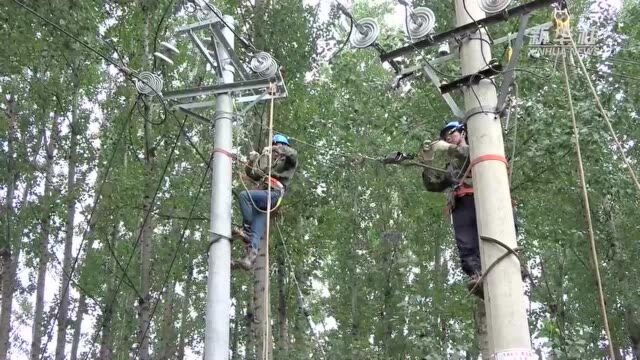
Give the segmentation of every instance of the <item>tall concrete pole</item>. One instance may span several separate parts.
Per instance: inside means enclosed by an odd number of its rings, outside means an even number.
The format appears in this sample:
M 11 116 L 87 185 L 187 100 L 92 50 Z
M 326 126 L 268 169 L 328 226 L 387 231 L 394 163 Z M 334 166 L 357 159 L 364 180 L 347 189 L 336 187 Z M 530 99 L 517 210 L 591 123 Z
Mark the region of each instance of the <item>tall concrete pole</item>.
M 508 256 L 497 264 L 484 278 L 484 293 L 489 339 L 489 349 L 495 359 L 536 359 L 531 347 L 523 287 L 519 264 L 515 256 Z M 495 160 L 488 160 L 477 163 L 472 170 L 478 230 L 480 235 L 497 239 L 512 248 L 517 247 L 507 169 L 503 162 Z M 493 113 L 486 113 L 482 111 L 494 112 L 497 101 L 496 88 L 489 80 L 483 79 L 479 84 L 465 87 L 464 92 L 465 111 L 469 117 L 467 123 L 471 160 L 483 155 L 499 155 L 504 157 L 504 147 L 499 116 Z M 487 63 L 491 58 L 491 50 L 488 42 L 477 40 L 481 37 L 488 41 L 488 35 L 484 31 L 473 33 L 462 41 L 460 49 L 462 76 L 471 74 L 487 67 Z M 458 26 L 484 18 L 485 14 L 478 6 L 479 0 L 455 0 L 456 19 Z M 482 266 L 484 270 L 506 251 L 496 244 L 480 240 Z
M 209 265 L 207 285 L 206 327 L 205 338 L 205 360 L 228 360 L 229 354 L 230 293 L 230 267 L 231 245 L 229 239 L 231 235 L 232 170 L 232 160 L 228 155 L 232 147 L 232 122 L 233 100 L 230 94 L 218 94 L 216 99 L 214 153 L 212 172 L 211 214 L 209 239 L 213 242 L 209 250 Z M 232 83 L 234 79 L 233 68 L 229 62 L 230 56 L 223 46 L 218 46 L 218 50 L 222 68 L 222 83 Z M 222 33 L 233 50 L 234 40 L 232 30 L 224 26 Z M 225 22 L 230 26 L 234 26 L 234 19 L 229 16 L 224 16 Z

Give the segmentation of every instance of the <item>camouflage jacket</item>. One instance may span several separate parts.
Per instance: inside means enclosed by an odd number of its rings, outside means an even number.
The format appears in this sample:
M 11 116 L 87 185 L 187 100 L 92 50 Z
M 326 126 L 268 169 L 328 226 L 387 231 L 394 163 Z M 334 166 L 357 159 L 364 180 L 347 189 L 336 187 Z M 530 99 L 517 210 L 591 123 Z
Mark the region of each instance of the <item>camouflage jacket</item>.
M 248 176 L 257 181 L 263 180 L 269 174 L 269 153 L 273 152 L 271 171 L 271 175 L 283 184 L 287 188 L 288 188 L 297 166 L 297 151 L 291 147 L 283 145 L 281 146 L 273 146 L 265 148 L 258 158 L 257 160 L 249 162 L 245 168 L 245 171 Z
M 453 205 L 455 199 L 452 191 L 458 186 L 460 179 L 465 173 L 469 165 L 469 145 L 464 145 L 448 149 L 447 153 L 449 161 L 446 166 L 446 172 L 438 172 L 431 169 L 425 168 L 422 173 L 423 184 L 428 191 L 437 192 L 445 192 L 448 205 Z M 423 147 L 421 154 L 423 161 L 434 157 L 429 154 L 430 149 Z M 473 186 L 471 177 L 467 177 L 463 182 L 468 186 Z

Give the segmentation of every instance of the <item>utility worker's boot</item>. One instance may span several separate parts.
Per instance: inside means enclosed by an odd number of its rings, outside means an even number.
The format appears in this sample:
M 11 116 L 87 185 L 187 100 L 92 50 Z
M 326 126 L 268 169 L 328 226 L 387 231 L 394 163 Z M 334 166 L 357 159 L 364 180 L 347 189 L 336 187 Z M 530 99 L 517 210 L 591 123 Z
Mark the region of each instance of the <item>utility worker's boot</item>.
M 253 248 L 249 248 L 246 255 L 241 259 L 237 262 L 237 265 L 245 270 L 251 270 L 254 263 L 258 255 L 258 251 L 257 250 Z
M 484 300 L 483 285 L 481 279 L 481 275 L 478 273 L 476 273 L 471 276 L 469 281 L 467 283 L 467 287 L 470 292 L 478 297 Z
M 252 243 L 250 238 L 248 229 L 244 227 L 243 228 L 237 227 L 233 227 L 232 230 L 232 239 L 235 240 L 241 240 L 245 243 L 248 244 Z

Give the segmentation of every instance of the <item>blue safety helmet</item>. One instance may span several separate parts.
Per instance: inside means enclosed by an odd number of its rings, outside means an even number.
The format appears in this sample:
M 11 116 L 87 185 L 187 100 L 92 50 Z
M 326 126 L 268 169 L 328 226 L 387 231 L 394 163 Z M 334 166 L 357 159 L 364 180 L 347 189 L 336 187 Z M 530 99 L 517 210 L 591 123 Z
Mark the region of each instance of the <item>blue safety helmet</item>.
M 460 121 L 450 121 L 441 129 L 440 134 L 440 139 L 444 140 L 449 132 L 453 130 L 457 130 L 461 131 L 464 130 L 464 124 L 459 122 Z
M 287 137 L 281 134 L 276 134 L 273 136 L 272 143 L 275 144 L 282 144 L 289 145 L 289 142 Z

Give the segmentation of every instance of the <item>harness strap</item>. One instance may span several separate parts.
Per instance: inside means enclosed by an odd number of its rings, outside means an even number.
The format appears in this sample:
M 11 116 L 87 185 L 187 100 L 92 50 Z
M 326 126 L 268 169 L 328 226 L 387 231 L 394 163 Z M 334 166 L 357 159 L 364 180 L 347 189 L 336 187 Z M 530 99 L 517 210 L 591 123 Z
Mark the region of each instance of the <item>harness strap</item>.
M 464 176 L 460 180 L 458 186 L 461 186 L 466 178 L 470 175 L 472 168 L 479 163 L 486 161 L 500 161 L 504 163 L 508 168 L 508 161 L 504 156 L 495 154 L 485 154 L 477 157 L 471 160 L 470 164 L 465 172 Z

